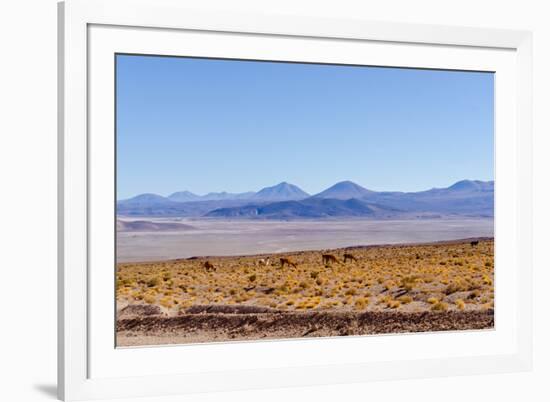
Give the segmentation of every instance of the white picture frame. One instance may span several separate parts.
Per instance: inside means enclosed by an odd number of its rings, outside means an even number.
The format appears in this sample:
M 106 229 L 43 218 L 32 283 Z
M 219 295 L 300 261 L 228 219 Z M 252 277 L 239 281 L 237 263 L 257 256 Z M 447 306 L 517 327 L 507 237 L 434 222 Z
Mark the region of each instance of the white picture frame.
M 532 241 L 531 96 L 531 33 L 523 31 L 421 25 L 355 20 L 331 20 L 279 15 L 242 15 L 219 11 L 189 10 L 178 0 L 70 0 L 59 4 L 59 245 L 58 393 L 63 400 L 156 396 L 185 393 L 352 382 L 376 380 L 530 370 L 532 357 L 531 332 L 531 248 Z M 361 45 L 370 51 L 358 64 L 493 71 L 497 72 L 496 91 L 496 248 L 496 322 L 494 331 L 419 335 L 396 336 L 236 343 L 221 345 L 194 345 L 123 350 L 114 349 L 112 304 L 115 297 L 99 298 L 101 294 L 112 295 L 112 279 L 107 285 L 109 271 L 100 268 L 113 262 L 109 249 L 113 214 L 102 206 L 103 197 L 111 204 L 110 163 L 96 163 L 113 158 L 109 133 L 113 126 L 111 55 L 120 52 L 193 55 L 225 57 L 319 60 L 352 64 Z M 146 366 L 156 367 L 163 361 L 163 370 L 146 370 Z M 214 38 L 209 45 L 202 37 Z M 184 367 L 183 359 L 195 367 Z M 102 238 L 109 240 L 102 249 Z

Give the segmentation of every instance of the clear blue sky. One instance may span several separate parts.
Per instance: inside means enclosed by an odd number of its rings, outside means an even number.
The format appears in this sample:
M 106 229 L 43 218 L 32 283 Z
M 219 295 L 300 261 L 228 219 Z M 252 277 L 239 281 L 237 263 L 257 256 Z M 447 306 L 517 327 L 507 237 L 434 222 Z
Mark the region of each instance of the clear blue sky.
M 351 180 L 369 189 L 411 191 L 447 186 L 461 179 L 493 180 L 493 107 L 494 78 L 492 73 L 460 72 L 347 66 L 119 55 L 117 59 L 117 198 L 121 199 L 145 192 L 167 195 L 175 191 L 188 190 L 198 194 L 214 191 L 245 192 L 287 181 L 315 194 L 338 181 Z

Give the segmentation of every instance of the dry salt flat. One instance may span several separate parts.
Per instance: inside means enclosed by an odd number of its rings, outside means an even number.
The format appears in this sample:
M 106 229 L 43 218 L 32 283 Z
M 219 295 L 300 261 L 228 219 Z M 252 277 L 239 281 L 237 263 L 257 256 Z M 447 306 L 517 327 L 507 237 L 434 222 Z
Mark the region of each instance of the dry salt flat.
M 494 220 L 490 218 L 476 218 L 397 220 L 361 220 L 271 221 L 161 218 L 139 218 L 162 223 L 182 223 L 193 227 L 178 231 L 170 230 L 159 231 L 121 232 L 117 233 L 117 262 L 153 261 L 200 256 L 229 256 L 287 252 L 367 245 L 421 243 L 479 237 L 494 237 Z

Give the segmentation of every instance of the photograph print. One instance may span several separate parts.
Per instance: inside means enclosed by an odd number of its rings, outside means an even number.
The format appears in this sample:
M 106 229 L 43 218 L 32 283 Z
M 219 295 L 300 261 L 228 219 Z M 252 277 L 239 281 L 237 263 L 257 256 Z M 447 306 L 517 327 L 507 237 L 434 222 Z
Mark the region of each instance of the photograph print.
M 458 71 L 330 64 L 116 54 L 116 346 L 123 347 L 278 339 L 416 333 L 421 332 L 491 330 L 494 325 L 494 74 L 490 72 Z

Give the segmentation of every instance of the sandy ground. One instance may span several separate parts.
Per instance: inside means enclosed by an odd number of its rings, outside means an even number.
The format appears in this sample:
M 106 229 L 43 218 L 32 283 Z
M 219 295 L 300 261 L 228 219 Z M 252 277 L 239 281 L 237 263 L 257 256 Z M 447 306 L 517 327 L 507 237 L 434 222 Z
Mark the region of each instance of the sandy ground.
M 238 256 L 217 256 L 138 263 L 118 263 L 117 270 L 117 346 L 123 346 L 302 337 L 307 336 L 329 336 L 452 330 L 483 329 L 493 328 L 494 292 L 494 243 L 492 238 L 477 238 L 474 246 L 471 239 L 424 244 L 351 247 L 340 249 L 305 251 L 286 253 Z M 334 255 L 337 262 L 324 262 L 321 256 L 327 253 Z M 344 262 L 344 254 L 352 254 L 356 260 Z M 295 264 L 282 266 L 280 258 L 286 258 Z M 268 257 L 273 262 L 267 266 L 258 263 Z
M 356 245 L 397 244 L 459 239 L 474 237 L 492 237 L 494 233 L 494 220 L 486 218 L 464 219 L 379 220 L 355 219 L 351 220 L 295 221 L 261 221 L 239 220 L 153 218 L 138 218 L 167 223 L 178 222 L 193 226 L 194 230 L 151 232 L 118 232 L 117 237 L 117 262 L 153 261 L 205 255 L 216 256 L 243 255 L 265 253 L 282 253 L 294 251 L 344 247 Z
M 344 312 L 309 312 L 250 314 L 187 314 L 174 317 L 153 316 L 145 318 L 126 318 L 118 321 L 117 347 L 154 345 L 239 341 L 265 339 L 287 339 L 292 338 L 349 336 L 455 330 L 472 330 L 491 329 L 494 325 L 494 313 L 492 309 L 482 311 L 422 312 L 413 313 L 387 312 L 366 312 L 362 313 Z

